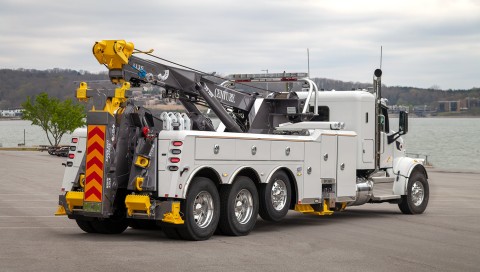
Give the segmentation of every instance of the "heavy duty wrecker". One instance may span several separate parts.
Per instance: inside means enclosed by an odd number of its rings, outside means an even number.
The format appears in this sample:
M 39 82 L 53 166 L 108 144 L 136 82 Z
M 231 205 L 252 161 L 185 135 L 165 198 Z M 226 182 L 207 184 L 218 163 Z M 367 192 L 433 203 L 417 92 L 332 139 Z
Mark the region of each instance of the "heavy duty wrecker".
M 152 54 L 135 49 L 132 43 L 121 40 L 105 40 L 94 43 L 93 53 L 98 62 L 108 68 L 111 82 L 118 86 L 114 89 L 91 89 L 83 81 L 75 93 L 79 101 L 90 101 L 94 104 L 87 114 L 87 128 L 74 131 L 56 215 L 68 215 L 84 232 L 112 234 L 123 232 L 129 225 L 136 228 L 160 227 L 168 237 L 176 239 L 201 240 L 210 238 L 215 231 L 228 235 L 247 235 L 253 228 L 259 214 L 264 220 L 281 221 L 290 209 L 306 214 L 329 215 L 350 206 L 386 202 L 397 204 L 402 212 L 408 214 L 421 214 L 426 209 L 429 197 L 427 173 L 421 160 L 406 157 L 402 136 L 408 132 L 408 116 L 406 112 L 400 112 L 398 132 L 391 129 L 385 103 L 381 96 L 381 69 L 374 70 L 373 91 L 319 91 L 314 82 L 304 73 L 284 73 L 263 75 L 237 74 L 220 83 L 214 75 L 187 68 L 164 64 L 136 56 L 141 54 L 160 59 Z M 131 97 L 130 87 L 140 87 L 147 84 L 165 88 L 164 97 L 178 99 L 185 108 L 185 113 L 165 112 L 157 117 L 147 109 L 135 105 Z M 254 82 L 283 82 L 296 81 L 302 83 L 302 91 L 271 92 L 255 93 L 236 89 L 236 85 Z M 220 121 L 218 127 L 198 109 L 198 105 L 210 108 Z

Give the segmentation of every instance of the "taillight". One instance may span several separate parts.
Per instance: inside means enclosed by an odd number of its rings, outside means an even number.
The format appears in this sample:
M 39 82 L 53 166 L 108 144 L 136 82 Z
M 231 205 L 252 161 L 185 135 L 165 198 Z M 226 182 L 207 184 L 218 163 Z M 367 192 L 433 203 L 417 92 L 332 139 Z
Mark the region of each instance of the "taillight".
M 176 157 L 171 157 L 170 160 L 171 163 L 176 163 L 180 162 L 180 158 Z
M 69 159 L 74 159 L 75 158 L 75 154 L 70 154 L 68 155 Z
M 150 133 L 149 127 L 146 126 L 142 128 L 142 132 L 145 138 L 148 137 L 149 131 Z
M 78 142 L 78 138 L 72 138 L 72 143 L 77 143 Z
M 181 141 L 174 141 L 172 142 L 173 146 L 182 146 L 183 144 L 183 142 Z

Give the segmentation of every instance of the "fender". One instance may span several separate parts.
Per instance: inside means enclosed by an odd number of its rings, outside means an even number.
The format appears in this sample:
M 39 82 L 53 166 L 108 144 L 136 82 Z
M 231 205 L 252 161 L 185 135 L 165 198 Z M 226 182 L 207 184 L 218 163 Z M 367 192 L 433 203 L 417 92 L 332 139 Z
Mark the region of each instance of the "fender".
M 205 165 L 200 167 L 199 167 L 192 171 L 190 175 L 188 177 L 183 188 L 181 195 L 181 197 L 185 199 L 186 198 L 186 194 L 188 190 L 188 188 L 192 180 L 197 174 L 197 173 L 201 171 L 201 170 L 208 169 L 214 173 L 215 173 L 216 177 L 216 180 L 212 180 L 215 184 L 219 184 L 219 181 L 221 181 L 221 178 L 217 171 L 211 167 Z
M 263 183 L 262 180 L 258 174 L 252 167 L 246 166 L 241 166 L 233 172 L 229 180 L 228 179 L 228 184 L 232 184 L 235 179 L 240 172 L 245 169 L 251 169 L 255 174 L 257 178 L 257 180 Z
M 393 169 L 396 179 L 393 188 L 393 194 L 398 195 L 407 195 L 407 190 L 408 180 L 410 176 L 414 169 L 417 169 L 423 172 L 428 179 L 427 173 L 421 161 L 411 158 L 406 157 L 402 157 L 395 160 Z
M 275 172 L 276 172 L 280 169 L 285 167 L 282 166 L 278 166 L 274 168 L 269 174 L 265 180 L 265 183 L 268 183 Z M 296 184 L 296 181 L 292 181 L 295 182 Z
M 265 181 L 265 183 L 268 183 L 272 177 L 274 173 L 278 171 L 279 170 L 284 170 L 291 180 L 291 194 L 292 192 L 291 199 L 291 203 L 297 204 L 296 203 L 299 198 L 300 200 L 300 193 L 298 189 L 297 178 L 296 180 L 295 176 L 292 171 L 288 167 L 282 166 L 277 166 L 270 172 Z M 295 205 L 291 208 L 292 210 Z M 303 197 L 303 193 L 302 191 L 302 195 Z

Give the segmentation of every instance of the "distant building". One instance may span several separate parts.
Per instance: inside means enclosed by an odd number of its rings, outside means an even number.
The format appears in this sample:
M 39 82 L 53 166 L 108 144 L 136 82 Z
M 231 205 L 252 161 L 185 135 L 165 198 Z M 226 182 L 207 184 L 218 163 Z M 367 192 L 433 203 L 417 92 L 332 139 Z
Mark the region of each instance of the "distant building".
M 424 117 L 428 115 L 433 113 L 433 112 L 430 106 L 424 105 L 418 105 L 413 107 L 413 113 L 418 116 L 420 117 Z
M 455 112 L 460 111 L 461 106 L 460 105 L 460 101 L 438 101 L 438 112 Z
M 465 97 L 465 102 L 464 106 L 468 109 L 480 107 L 480 98 L 475 98 L 467 97 L 466 99 Z
M 12 109 L 0 110 L 0 116 L 3 117 L 21 117 L 23 113 L 23 109 L 19 108 L 15 109 Z
M 467 97 L 467 98 L 456 101 L 438 101 L 438 112 L 455 112 L 467 110 L 474 108 L 480 107 L 480 98 L 475 98 Z
M 397 114 L 401 111 L 405 111 L 408 112 L 409 110 L 409 106 L 403 105 L 389 105 L 388 108 L 388 112 L 393 114 Z

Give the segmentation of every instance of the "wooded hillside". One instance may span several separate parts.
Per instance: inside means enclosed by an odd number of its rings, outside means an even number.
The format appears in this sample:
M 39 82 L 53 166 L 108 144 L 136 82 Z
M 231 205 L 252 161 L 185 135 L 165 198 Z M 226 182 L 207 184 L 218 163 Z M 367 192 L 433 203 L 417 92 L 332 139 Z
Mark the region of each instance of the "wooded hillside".
M 108 80 L 107 73 L 102 73 L 96 74 L 87 72 L 56 68 L 54 69 L 42 71 L 30 69 L 0 69 L 0 109 L 5 109 L 18 107 L 26 100 L 27 96 L 34 96 L 42 92 L 46 92 L 50 95 L 62 99 L 73 97 L 79 82 L 83 81 L 102 80 Z M 480 98 L 480 88 L 473 88 L 469 90 L 448 90 L 448 91 L 410 87 L 390 86 L 382 86 L 383 96 L 389 100 L 389 104 L 394 105 L 426 105 L 435 108 L 437 101 L 446 100 L 459 100 L 467 97 Z M 361 89 L 371 87 L 372 83 L 345 82 L 337 80 L 320 78 L 315 78 L 314 80 L 320 89 L 330 90 L 334 89 L 338 91 L 342 90 Z M 277 84 L 270 84 L 268 88 L 272 89 L 285 90 L 284 86 L 274 86 Z M 242 85 L 237 88 L 248 89 Z M 264 84 L 256 86 L 266 87 Z M 259 90 L 250 89 L 254 92 Z
M 51 96 L 63 99 L 74 97 L 75 91 L 80 81 L 91 80 L 108 80 L 107 74 L 93 74 L 88 72 L 63 69 L 54 69 L 42 71 L 30 69 L 19 69 L 15 70 L 7 69 L 0 69 L 0 109 L 16 108 L 26 101 L 27 96 L 35 96 L 42 92 L 46 92 Z

